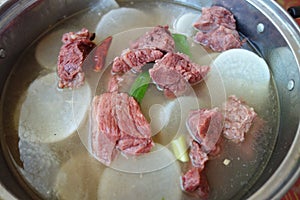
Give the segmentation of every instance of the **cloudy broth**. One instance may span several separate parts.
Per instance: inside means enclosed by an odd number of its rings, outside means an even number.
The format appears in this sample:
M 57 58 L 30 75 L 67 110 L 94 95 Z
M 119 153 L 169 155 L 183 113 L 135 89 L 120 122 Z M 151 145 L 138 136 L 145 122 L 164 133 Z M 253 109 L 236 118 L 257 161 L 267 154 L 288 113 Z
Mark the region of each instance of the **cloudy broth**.
M 133 28 L 149 27 L 167 23 L 173 32 L 177 18 L 186 13 L 199 13 L 199 11 L 189 7 L 161 2 L 143 3 L 145 2 L 123 4 L 122 6 L 138 9 L 138 13 L 133 13 L 130 20 L 137 19 L 137 23 L 122 21 L 117 28 L 113 27 L 102 32 L 97 25 L 103 15 L 110 10 L 119 7 L 113 2 L 107 1 L 104 5 L 78 13 L 54 26 L 51 30 L 47 30 L 39 40 L 32 44 L 18 61 L 7 82 L 3 102 L 3 130 L 5 134 L 4 142 L 7 147 L 7 155 L 13 160 L 14 166 L 12 170 L 16 171 L 21 182 L 26 182 L 25 187 L 35 192 L 43 198 L 48 199 L 81 199 L 85 198 L 94 199 L 98 196 L 98 185 L 102 186 L 106 180 L 102 180 L 102 176 L 115 177 L 109 169 L 94 159 L 89 153 L 80 137 L 80 133 L 88 124 L 88 117 L 84 116 L 78 128 L 64 139 L 51 143 L 39 142 L 30 136 L 32 130 L 21 129 L 24 133 L 20 133 L 21 110 L 27 95 L 31 92 L 28 89 L 33 82 L 51 73 L 56 73 L 56 65 L 57 57 L 61 44 L 61 37 L 64 32 L 77 31 L 84 27 L 97 34 L 96 41 L 100 41 L 109 35 L 123 36 L 117 33 Z M 260 120 L 257 124 L 263 124 L 264 129 L 253 127 L 247 135 L 245 142 L 238 144 L 229 141 L 223 138 L 221 154 L 207 162 L 205 170 L 211 191 L 209 199 L 230 199 L 240 197 L 245 194 L 262 172 L 272 152 L 276 139 L 278 120 L 278 100 L 275 86 L 272 77 L 264 93 L 239 94 L 240 98 L 244 99 L 248 105 L 254 108 L 258 115 Z M 219 89 L 220 85 L 216 84 L 208 84 L 204 81 L 194 86 L 192 97 L 181 97 L 181 107 L 177 107 L 178 103 L 176 99 L 166 99 L 163 94 L 152 82 L 150 85 L 141 104 L 141 109 L 148 121 L 152 121 L 160 115 L 163 109 L 169 123 L 165 126 L 161 127 L 153 137 L 154 142 L 167 147 L 170 151 L 164 152 L 163 156 L 168 157 L 171 150 L 169 144 L 176 137 L 176 133 L 189 135 L 185 126 L 181 126 L 183 113 L 192 109 L 220 107 L 222 102 L 218 102 L 212 91 Z M 193 60 L 199 64 L 210 64 L 219 54 L 204 50 L 200 46 L 192 43 L 190 38 Z M 107 84 L 110 74 L 110 65 L 108 65 L 101 76 L 100 81 L 90 84 L 91 99 L 94 95 L 106 92 Z M 175 160 L 176 166 L 171 165 L 170 169 L 175 170 L 178 165 L 180 169 L 175 176 L 179 176 L 187 171 L 187 164 Z M 173 192 L 182 199 L 194 199 L 197 197 L 181 192 Z M 62 101 L 68 102 L 74 100 L 74 96 L 66 93 Z M 233 94 L 235 90 L 232 88 L 224 93 L 226 97 Z M 243 48 L 251 50 L 251 43 L 245 43 Z M 130 87 L 130 82 L 122 88 L 126 93 Z M 132 80 L 138 75 L 130 72 L 128 75 Z M 54 77 L 50 82 L 51 87 L 57 84 Z M 76 195 L 72 190 L 75 186 L 79 188 Z M 137 33 L 129 36 L 133 38 L 141 36 Z M 133 16 L 141 14 L 145 17 L 136 18 Z M 65 185 L 75 184 L 70 189 Z M 129 45 L 126 40 L 121 46 Z M 253 101 L 253 96 L 257 96 L 257 100 Z M 163 174 L 159 170 L 156 175 Z M 152 172 L 151 176 L 155 176 L 156 172 Z M 76 178 L 72 177 L 77 172 Z M 166 195 L 160 197 L 166 199 Z M 151 188 L 155 186 L 146 185 Z M 147 178 L 147 173 L 143 174 Z M 143 177 L 142 173 L 138 176 Z M 120 52 L 124 49 L 120 48 Z M 110 184 L 114 184 L 111 180 Z

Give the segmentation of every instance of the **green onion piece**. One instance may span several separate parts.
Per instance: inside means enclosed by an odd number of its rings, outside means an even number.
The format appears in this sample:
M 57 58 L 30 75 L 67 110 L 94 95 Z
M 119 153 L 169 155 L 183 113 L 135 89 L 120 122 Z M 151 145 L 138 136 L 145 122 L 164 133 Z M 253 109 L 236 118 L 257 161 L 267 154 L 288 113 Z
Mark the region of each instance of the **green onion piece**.
M 187 147 L 186 143 L 185 138 L 182 134 L 181 136 L 171 142 L 173 152 L 176 158 L 182 162 L 188 162 L 189 160 L 188 152 L 187 151 Z
M 146 71 L 139 74 L 139 75 L 136 79 L 131 87 L 130 92 L 129 90 L 129 95 L 133 97 L 140 103 L 142 100 L 148 88 L 150 81 L 151 80 L 150 75 L 148 71 Z
M 175 33 L 173 34 L 172 35 L 172 36 L 175 42 L 175 46 L 178 51 L 187 55 L 191 58 L 192 56 L 190 51 L 190 47 L 188 41 L 187 42 L 187 37 L 184 35 Z

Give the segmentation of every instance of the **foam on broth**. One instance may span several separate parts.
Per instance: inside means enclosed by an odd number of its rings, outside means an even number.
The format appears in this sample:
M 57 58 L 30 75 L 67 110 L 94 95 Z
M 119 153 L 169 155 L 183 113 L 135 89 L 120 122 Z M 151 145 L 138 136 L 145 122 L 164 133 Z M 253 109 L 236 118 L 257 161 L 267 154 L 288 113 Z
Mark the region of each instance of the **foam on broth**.
M 23 142 L 18 133 L 20 109 L 29 86 L 37 77 L 55 72 L 56 68 L 52 60 L 48 60 L 42 52 L 45 42 L 54 45 L 49 47 L 49 52 L 61 45 L 61 41 L 56 39 L 49 41 L 45 38 L 63 30 L 76 31 L 86 26 L 91 31 L 96 31 L 97 24 L 103 14 L 118 6 L 112 1 L 106 1 L 105 5 L 100 5 L 97 9 L 85 10 L 59 23 L 52 29 L 47 31 L 40 39 L 27 49 L 23 56 L 19 59 L 7 82 L 3 104 L 3 119 L 5 138 L 4 142 L 8 147 L 8 152 L 11 156 L 19 173 L 19 179 L 26 180 L 29 186 L 45 199 L 57 199 L 56 178 L 61 169 L 65 170 L 66 163 L 72 162 L 72 157 L 87 155 L 87 151 L 75 131 L 71 137 L 59 142 L 46 144 Z M 256 105 L 248 102 L 257 112 L 260 117 L 267 122 L 268 126 L 265 131 L 247 135 L 245 143 L 238 145 L 224 139 L 224 144 L 222 154 L 207 163 L 206 170 L 211 190 L 209 199 L 231 199 L 243 195 L 254 182 L 263 170 L 271 153 L 276 139 L 278 119 L 278 101 L 275 87 L 272 79 L 269 86 L 267 98 L 262 102 Z M 188 12 L 197 13 L 195 9 L 178 5 L 161 2 L 145 3 L 127 3 L 125 6 L 134 8 L 151 17 L 151 21 L 145 20 L 146 26 L 155 26 L 159 24 L 172 26 L 176 22 L 177 18 Z M 162 92 L 158 91 L 155 85 L 151 84 L 141 105 L 142 110 L 149 122 L 152 116 L 148 112 L 152 105 L 158 104 L 164 107 L 170 113 L 169 121 L 171 125 L 164 130 L 176 130 L 179 118 L 175 117 L 182 114 L 182 110 L 171 110 L 175 107 L 173 100 L 166 100 Z M 206 107 L 210 108 L 212 104 L 209 89 L 204 82 L 193 87 L 200 107 Z M 209 57 L 204 53 L 192 51 L 194 58 L 201 57 L 201 62 L 209 63 L 219 54 L 211 53 Z M 154 138 L 154 142 L 166 145 L 173 139 L 173 135 L 166 137 L 162 134 L 163 128 Z M 101 79 L 103 86 L 97 89 L 97 94 L 105 92 L 109 71 L 108 67 Z M 124 20 L 118 25 L 123 26 L 123 30 L 130 29 L 130 23 Z M 102 164 L 91 162 L 93 171 L 97 166 L 102 173 L 103 168 Z M 80 173 L 84 182 L 88 184 L 86 176 L 91 176 L 91 174 Z M 186 164 L 179 162 L 183 174 L 187 169 Z M 183 193 L 183 199 L 195 199 L 193 197 Z M 187 102 L 185 109 L 192 109 L 194 105 L 189 106 Z M 251 45 L 247 43 L 244 47 L 251 50 Z M 99 182 L 105 182 L 99 173 Z M 180 132 L 187 134 L 187 130 L 183 128 Z M 224 164 L 224 160 L 229 160 L 229 164 Z M 82 193 L 87 192 L 83 189 Z M 144 24 L 139 21 L 140 25 Z

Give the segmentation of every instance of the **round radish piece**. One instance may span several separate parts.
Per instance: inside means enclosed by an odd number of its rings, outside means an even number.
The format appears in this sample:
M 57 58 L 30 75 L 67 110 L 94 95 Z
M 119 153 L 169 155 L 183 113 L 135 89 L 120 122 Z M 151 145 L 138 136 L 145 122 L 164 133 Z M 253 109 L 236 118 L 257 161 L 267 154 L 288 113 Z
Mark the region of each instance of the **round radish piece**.
M 60 49 L 63 44 L 61 40 L 64 33 L 70 32 L 70 30 L 62 29 L 57 31 L 53 32 L 42 38 L 42 40 L 37 44 L 35 52 L 35 56 L 38 62 L 42 67 L 53 70 L 56 69 L 58 56 L 59 54 Z
M 147 26 L 148 25 L 144 23 L 152 20 L 148 20 L 146 15 L 142 12 L 138 10 L 131 8 L 117 8 L 119 9 L 114 9 L 105 14 L 101 19 L 96 28 L 96 38 L 100 41 L 111 35 L 119 33 L 130 29 Z
M 130 200 L 141 199 L 147 200 L 154 199 L 168 199 L 177 200 L 182 199 L 181 196 L 182 194 L 180 186 L 180 169 L 178 164 L 175 160 L 168 165 L 160 169 L 154 171 L 143 173 L 139 173 L 138 171 L 130 173 L 118 171 L 111 168 L 105 169 L 101 177 L 101 178 L 98 190 L 98 199 L 107 200 L 113 199 L 115 200 L 132 199 Z M 165 160 L 170 160 L 170 155 L 173 155 L 169 150 L 158 144 L 156 144 L 156 148 L 159 153 L 156 157 L 150 156 L 143 157 L 143 158 L 138 160 L 140 166 L 153 165 L 154 162 L 159 162 Z
M 193 26 L 193 23 L 202 15 L 200 14 L 192 13 L 188 13 L 181 16 L 175 21 L 173 26 L 176 33 L 177 32 L 183 34 L 184 34 L 190 37 L 194 35 L 196 32 L 196 31 Z
M 22 162 L 22 167 L 19 168 L 20 172 L 29 183 L 35 187 L 35 189 L 47 199 L 53 199 L 53 192 L 52 188 L 55 177 L 53 175 L 59 170 L 60 160 L 55 152 L 50 148 L 48 144 L 33 143 L 22 139 L 20 139 L 18 145 L 19 152 L 20 154 L 20 158 Z
M 252 105 L 261 105 L 267 100 L 269 93 L 270 72 L 267 63 L 260 57 L 254 53 L 250 51 L 243 49 L 232 49 L 222 53 L 214 60 L 212 64 L 212 68 L 207 80 L 206 79 L 206 83 L 210 92 L 214 93 L 215 88 L 222 88 L 222 83 L 224 84 L 225 94 L 228 96 L 233 94 L 241 98 L 247 102 Z M 212 95 L 211 98 L 215 98 L 217 97 Z
M 79 122 L 75 124 L 74 115 L 77 117 L 76 122 L 82 121 L 85 117 L 91 98 L 91 92 L 89 87 L 87 84 L 76 90 L 82 94 L 80 99 L 77 98 L 75 104 L 73 101 L 73 91 L 68 89 L 60 90 L 57 87 L 57 78 L 56 73 L 52 73 L 37 79 L 30 85 L 26 94 L 25 99 L 21 106 L 19 122 L 19 134 L 20 138 L 33 142 L 50 143 L 61 141 L 74 133 L 78 127 Z
M 70 159 L 64 164 L 63 164 L 58 173 L 56 179 L 54 189 L 56 196 L 60 199 L 70 199 L 74 200 L 91 199 L 97 199 L 97 188 L 99 181 L 100 176 L 104 169 L 104 165 L 102 165 L 98 162 L 92 157 L 85 153 L 80 154 L 75 156 Z

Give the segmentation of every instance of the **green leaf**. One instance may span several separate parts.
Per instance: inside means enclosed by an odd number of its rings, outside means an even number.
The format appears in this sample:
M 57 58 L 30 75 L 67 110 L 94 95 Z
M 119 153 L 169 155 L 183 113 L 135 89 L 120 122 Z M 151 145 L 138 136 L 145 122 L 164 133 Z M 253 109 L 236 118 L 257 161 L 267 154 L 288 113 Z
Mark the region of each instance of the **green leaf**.
M 133 97 L 134 97 L 140 104 L 148 88 L 150 81 L 151 80 L 150 75 L 148 71 L 146 71 L 139 74 L 139 75 L 136 79 L 131 87 L 130 92 L 129 90 L 129 95 Z
M 188 44 L 187 38 L 186 36 L 181 34 L 173 33 L 172 36 L 175 42 L 175 46 L 178 51 L 187 55 L 191 58 L 192 55 L 191 55 L 189 43 Z
M 189 157 L 187 152 L 187 148 L 186 141 L 184 135 L 181 135 L 181 136 L 171 142 L 173 152 L 176 158 L 182 162 L 187 162 L 189 161 Z

